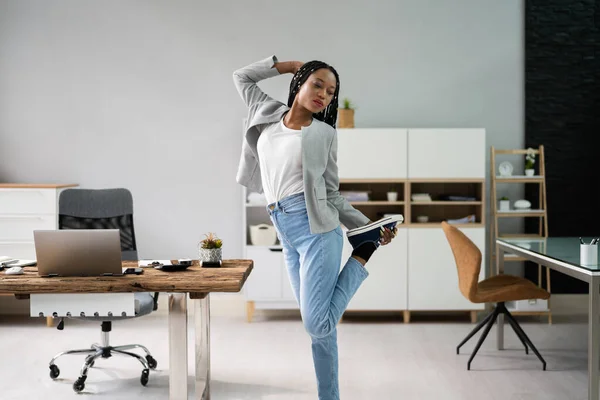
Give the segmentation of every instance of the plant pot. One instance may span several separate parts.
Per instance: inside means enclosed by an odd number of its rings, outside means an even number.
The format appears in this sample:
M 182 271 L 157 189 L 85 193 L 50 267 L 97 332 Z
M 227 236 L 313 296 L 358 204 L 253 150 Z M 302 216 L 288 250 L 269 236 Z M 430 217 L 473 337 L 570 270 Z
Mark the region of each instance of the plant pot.
M 390 202 L 394 202 L 398 201 L 398 193 L 396 192 L 387 192 L 387 200 Z
M 525 175 L 530 177 L 533 176 L 534 176 L 534 169 L 525 169 Z
M 500 200 L 499 203 L 499 211 L 510 211 L 510 200 Z
M 200 261 L 211 262 L 217 262 L 221 260 L 222 260 L 222 250 L 221 248 L 211 249 L 205 249 L 200 247 L 199 250 L 199 259 Z
M 354 128 L 354 110 L 352 109 L 338 109 L 338 113 L 337 126 L 339 128 Z

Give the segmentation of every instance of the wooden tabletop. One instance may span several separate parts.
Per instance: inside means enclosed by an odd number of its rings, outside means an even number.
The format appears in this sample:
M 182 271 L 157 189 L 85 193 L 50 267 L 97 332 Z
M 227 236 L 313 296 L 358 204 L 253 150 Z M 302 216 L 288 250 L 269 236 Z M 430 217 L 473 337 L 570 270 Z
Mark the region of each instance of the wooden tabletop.
M 213 292 L 240 292 L 253 267 L 253 260 L 233 260 L 223 260 L 221 268 L 210 268 L 200 267 L 198 261 L 194 260 L 192 266 L 183 271 L 166 272 L 150 267 L 145 267 L 143 275 L 127 275 L 111 277 L 40 277 L 37 273 L 37 267 L 24 267 L 24 275 L 7 275 L 0 271 L 0 293 L 14 294 L 22 299 L 27 294 L 50 293 L 96 293 L 119 292 L 169 292 L 190 293 L 192 298 L 201 298 L 203 294 Z M 123 267 L 138 267 L 138 261 L 123 261 Z

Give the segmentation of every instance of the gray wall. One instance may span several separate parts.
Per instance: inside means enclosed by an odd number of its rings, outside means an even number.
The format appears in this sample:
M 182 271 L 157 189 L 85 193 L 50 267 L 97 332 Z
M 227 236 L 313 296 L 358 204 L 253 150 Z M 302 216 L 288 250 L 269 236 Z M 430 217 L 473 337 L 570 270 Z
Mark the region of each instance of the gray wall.
M 134 193 L 135 219 L 140 257 L 196 256 L 196 242 L 208 231 L 217 232 L 224 241 L 224 257 L 241 257 L 241 187 L 234 182 L 241 146 L 241 121 L 246 111 L 233 86 L 231 74 L 237 68 L 275 53 L 282 61 L 320 59 L 335 65 L 341 77 L 341 97 L 349 96 L 357 105 L 356 127 L 486 127 L 488 144 L 504 148 L 523 146 L 523 13 L 521 0 L 388 0 L 324 2 L 320 0 L 293 2 L 257 0 L 251 2 L 215 1 L 56 1 L 0 0 L 0 182 L 75 182 L 86 188 L 127 187 Z M 290 75 L 264 82 L 263 89 L 285 102 Z

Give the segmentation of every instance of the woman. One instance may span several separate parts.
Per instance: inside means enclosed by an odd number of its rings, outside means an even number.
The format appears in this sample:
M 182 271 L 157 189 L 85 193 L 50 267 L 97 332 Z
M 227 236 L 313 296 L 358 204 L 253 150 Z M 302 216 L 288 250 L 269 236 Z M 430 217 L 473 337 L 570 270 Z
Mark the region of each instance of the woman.
M 320 400 L 339 399 L 337 337 L 336 326 L 354 293 L 369 274 L 364 266 L 378 246 L 388 244 L 396 234 L 396 223 L 402 221 L 402 216 L 372 222 L 349 204 L 339 193 L 339 181 L 337 165 L 337 133 L 335 129 L 340 84 L 338 74 L 331 66 L 319 61 L 304 63 L 296 61 L 280 62 L 273 56 L 235 71 L 233 77 L 237 88 L 249 111 L 237 178 L 237 182 L 259 193 L 264 191 L 268 204 L 267 208 L 282 245 L 290 282 L 301 312 L 303 323 L 312 340 L 312 351 Z M 284 73 L 293 73 L 287 106 L 263 93 L 257 85 L 258 81 Z M 354 249 L 352 255 L 340 272 L 343 238 L 340 222 L 350 229 L 347 236 Z

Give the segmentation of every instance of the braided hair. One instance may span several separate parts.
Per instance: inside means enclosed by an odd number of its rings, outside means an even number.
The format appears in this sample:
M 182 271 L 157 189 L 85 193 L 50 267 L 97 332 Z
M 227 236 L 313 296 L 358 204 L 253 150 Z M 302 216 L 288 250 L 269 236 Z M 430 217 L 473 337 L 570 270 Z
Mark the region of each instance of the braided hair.
M 300 88 L 314 71 L 325 68 L 331 71 L 334 75 L 336 79 L 336 88 L 332 99 L 329 105 L 322 111 L 313 115 L 313 117 L 328 124 L 334 128 L 335 128 L 338 111 L 338 98 L 340 83 L 339 76 L 336 70 L 332 66 L 320 61 L 310 61 L 302 65 L 293 77 L 290 84 L 290 88 L 288 100 L 288 107 L 292 107 L 296 95 Z

